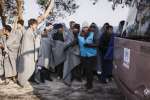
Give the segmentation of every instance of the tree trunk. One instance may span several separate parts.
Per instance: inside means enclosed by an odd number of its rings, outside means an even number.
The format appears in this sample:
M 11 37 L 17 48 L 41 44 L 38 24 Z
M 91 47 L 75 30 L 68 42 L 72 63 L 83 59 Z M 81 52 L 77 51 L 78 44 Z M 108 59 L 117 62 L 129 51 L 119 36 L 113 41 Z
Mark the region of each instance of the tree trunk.
M 23 19 L 23 13 L 24 7 L 23 9 L 24 1 L 22 0 L 16 0 L 17 6 L 17 13 L 18 11 L 17 15 L 18 19 L 17 17 L 18 20 Z M 54 0 L 49 0 L 48 6 L 47 9 L 46 9 L 44 14 L 43 15 L 44 19 L 46 19 L 50 13 L 51 12 L 52 12 L 54 5 L 55 1 L 54 3 Z M 2 24 L 5 25 L 6 23 L 6 16 L 3 15 L 5 1 L 4 0 L 0 0 L 0 16 L 2 20 Z
M 18 20 L 24 19 L 23 18 L 23 12 L 24 8 L 23 7 L 24 1 L 22 0 L 16 0 L 17 6 L 18 16 Z
M 39 24 L 43 21 L 48 17 L 49 14 L 50 16 L 50 11 L 51 13 L 54 7 L 54 2 L 55 4 L 54 0 L 48 0 L 47 4 L 47 8 L 46 6 L 44 14 L 38 17 L 37 20 Z
M 45 19 L 46 19 L 50 13 L 50 11 L 51 13 L 54 7 L 54 2 L 55 4 L 54 0 L 49 0 L 49 3 L 47 4 L 49 4 L 46 10 L 45 11 L 44 16 L 43 14 L 44 18 Z
M 2 0 L 0 2 L 0 15 L 2 22 L 3 27 L 6 23 L 6 16 L 3 15 L 4 8 L 4 4 L 5 2 L 6 1 Z
M 13 31 L 15 31 L 17 27 L 17 21 L 19 20 L 23 20 L 23 13 L 24 7 L 23 9 L 24 5 L 24 1 L 22 0 L 16 0 L 17 8 L 17 14 L 14 20 L 14 24 L 12 25 Z

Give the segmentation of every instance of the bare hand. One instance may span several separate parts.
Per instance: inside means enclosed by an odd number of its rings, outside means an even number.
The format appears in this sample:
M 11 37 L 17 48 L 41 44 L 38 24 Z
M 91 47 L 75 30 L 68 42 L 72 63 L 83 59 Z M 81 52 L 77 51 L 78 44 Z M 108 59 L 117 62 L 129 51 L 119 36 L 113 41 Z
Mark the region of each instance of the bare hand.
M 3 49 L 4 49 L 4 47 L 0 42 L 0 48 Z

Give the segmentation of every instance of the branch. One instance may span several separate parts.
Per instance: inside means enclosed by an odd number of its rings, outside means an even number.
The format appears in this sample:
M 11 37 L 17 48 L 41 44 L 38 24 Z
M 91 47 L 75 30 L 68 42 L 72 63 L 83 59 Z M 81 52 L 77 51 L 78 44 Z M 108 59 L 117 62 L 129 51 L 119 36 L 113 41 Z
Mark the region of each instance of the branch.
M 54 2 L 55 4 L 54 0 L 49 0 L 49 2 L 50 2 L 48 7 L 45 12 L 43 16 L 45 20 L 48 16 L 49 14 L 53 9 L 54 7 Z
M 23 19 L 23 0 L 16 0 L 17 6 L 18 15 L 18 19 Z

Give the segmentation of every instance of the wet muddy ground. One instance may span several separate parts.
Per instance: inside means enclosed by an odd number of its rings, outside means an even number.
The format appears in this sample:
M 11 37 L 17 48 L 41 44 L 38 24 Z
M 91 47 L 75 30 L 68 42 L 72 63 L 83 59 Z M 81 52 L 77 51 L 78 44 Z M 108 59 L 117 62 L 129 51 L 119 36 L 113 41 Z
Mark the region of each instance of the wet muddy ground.
M 54 80 L 53 82 L 46 81 L 46 83 L 42 84 L 36 85 L 32 83 L 31 86 L 30 86 L 26 88 L 22 88 L 17 85 L 13 83 L 10 83 L 10 84 L 6 86 L 2 85 L 0 85 L 0 100 L 124 100 L 124 96 L 121 94 L 114 81 L 110 82 L 112 83 L 104 84 L 106 85 L 100 83 L 97 81 L 94 82 L 94 87 L 92 90 L 88 91 L 83 88 L 85 82 L 80 82 L 74 81 L 71 87 L 67 87 L 67 86 L 63 84 L 64 83 L 58 80 Z

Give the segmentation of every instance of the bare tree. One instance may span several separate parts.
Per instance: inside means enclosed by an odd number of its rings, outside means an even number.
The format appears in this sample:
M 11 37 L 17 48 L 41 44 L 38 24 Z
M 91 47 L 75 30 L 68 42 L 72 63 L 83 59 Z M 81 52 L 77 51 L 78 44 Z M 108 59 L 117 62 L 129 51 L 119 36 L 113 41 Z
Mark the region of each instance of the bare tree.
M 37 2 L 41 7 L 41 8 L 45 10 L 46 8 L 45 15 L 53 17 L 52 16 L 54 17 L 52 18 L 60 17 L 64 17 L 66 15 L 70 15 L 74 13 L 79 6 L 79 5 L 76 4 L 76 0 L 37 0 Z M 51 4 L 50 6 L 50 1 L 53 1 Z
M 14 15 L 14 17 L 17 13 L 16 4 L 15 0 L 1 0 L 0 3 L 0 16 L 2 21 L 2 25 L 5 25 L 8 17 L 11 15 Z

